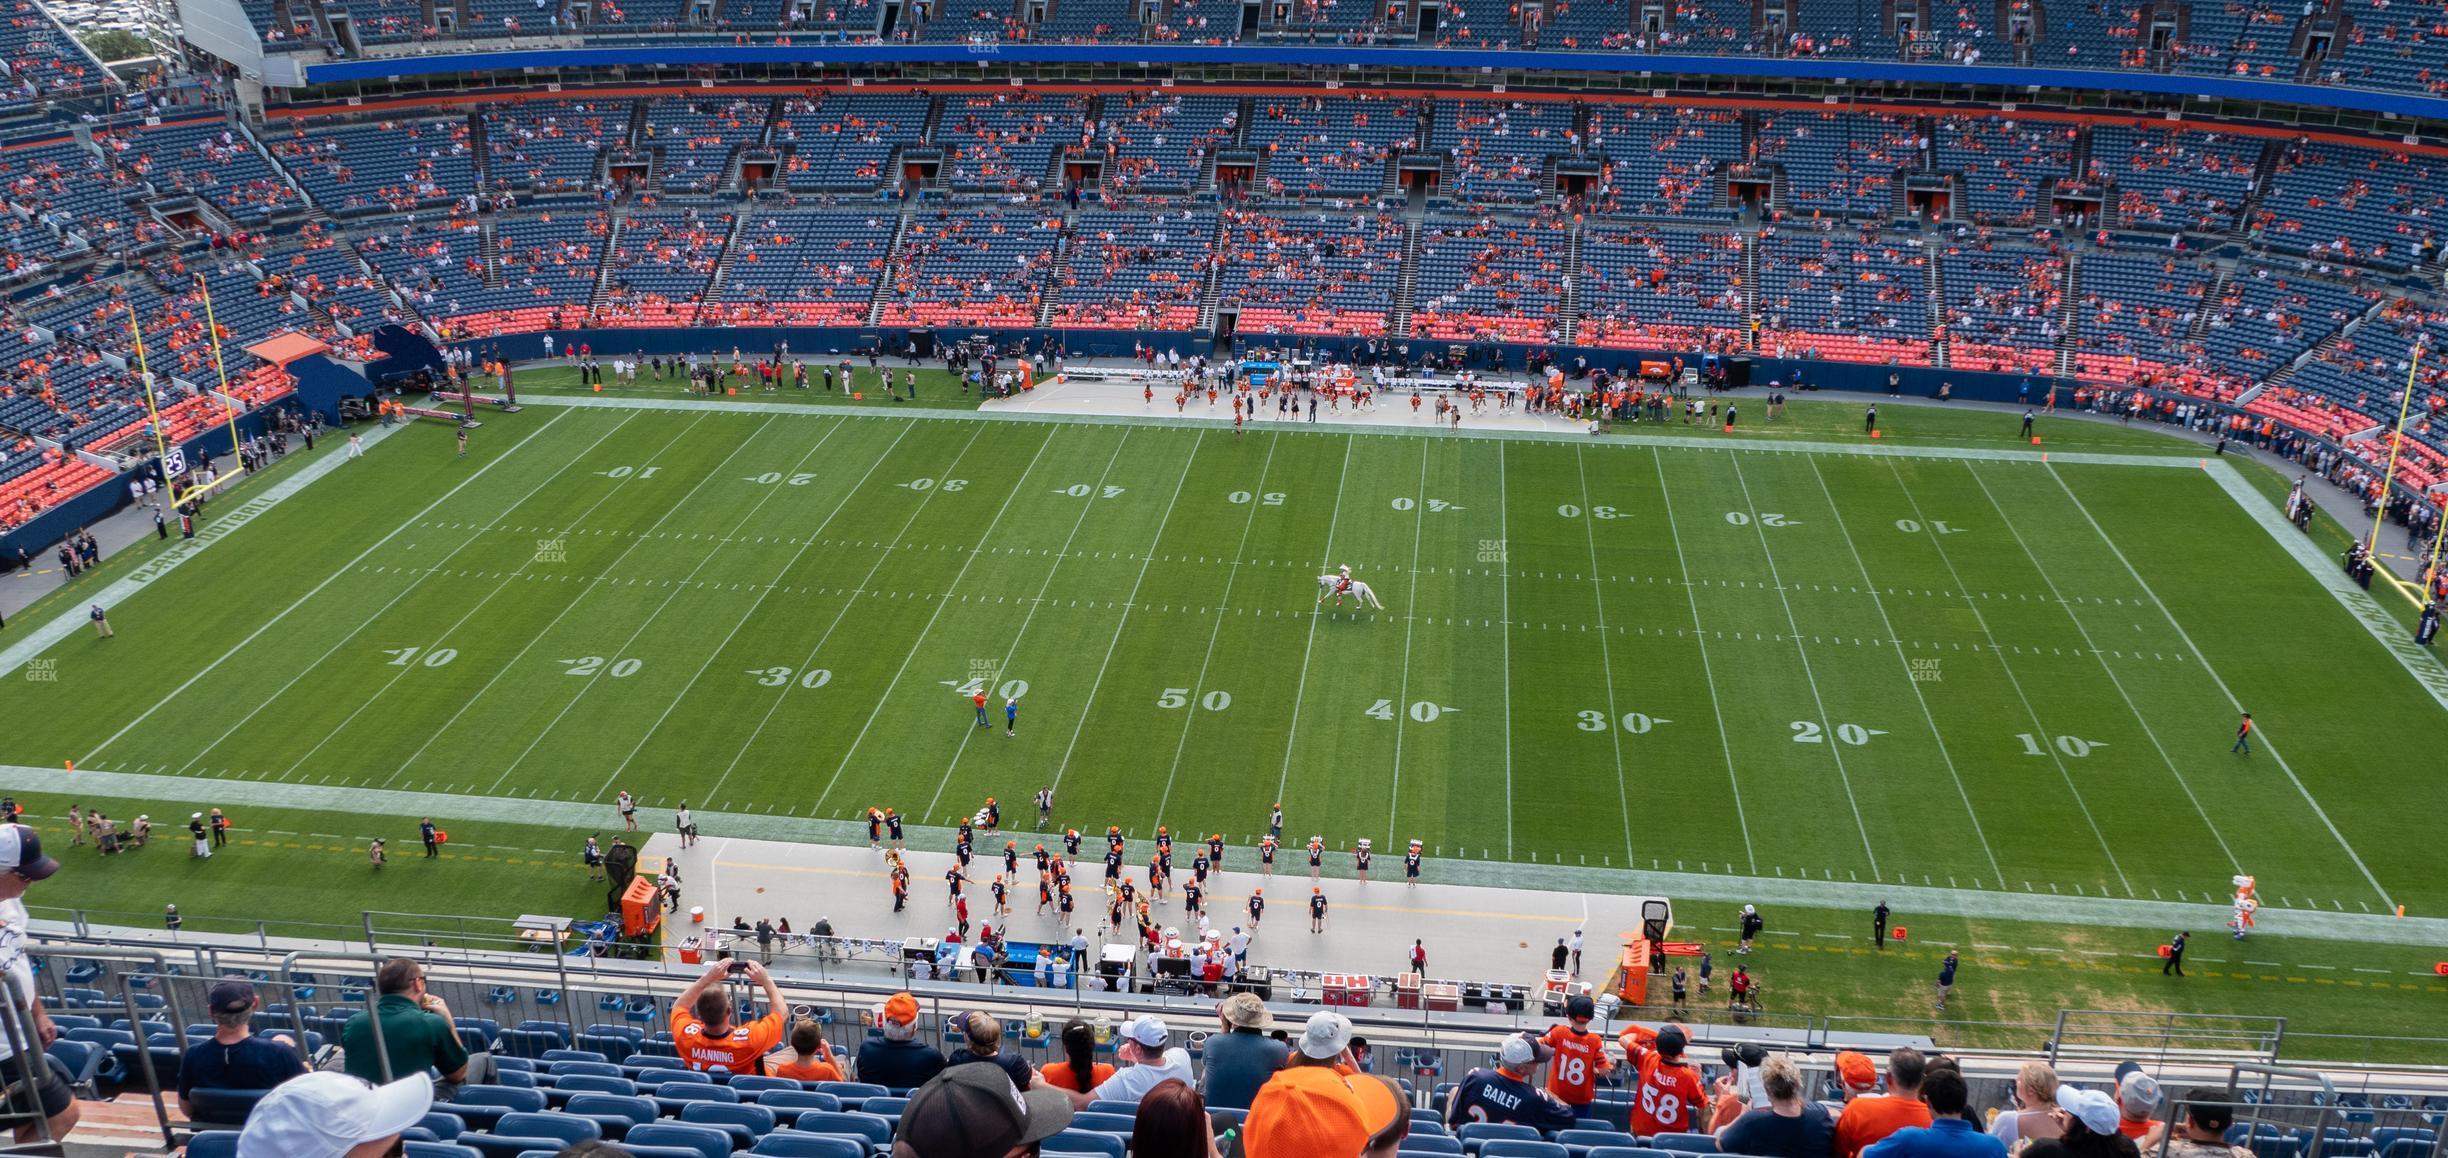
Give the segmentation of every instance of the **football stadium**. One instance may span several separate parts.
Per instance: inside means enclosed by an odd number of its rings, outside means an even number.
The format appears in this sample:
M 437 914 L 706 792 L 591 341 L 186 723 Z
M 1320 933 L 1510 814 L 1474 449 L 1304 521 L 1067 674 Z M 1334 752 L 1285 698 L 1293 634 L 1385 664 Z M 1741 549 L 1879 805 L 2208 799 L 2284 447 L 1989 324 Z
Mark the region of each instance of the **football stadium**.
M 2448 593 L 2448 10 L 2387 0 L 2032 1 L 1416 0 L 17 0 L 0 30 L 0 344 L 0 1153 L 268 1158 L 1131 1155 L 1137 1158 L 2442 1158 L 2448 1120 L 2448 889 L 2427 755 L 2448 749 L 2448 670 L 2433 648 Z

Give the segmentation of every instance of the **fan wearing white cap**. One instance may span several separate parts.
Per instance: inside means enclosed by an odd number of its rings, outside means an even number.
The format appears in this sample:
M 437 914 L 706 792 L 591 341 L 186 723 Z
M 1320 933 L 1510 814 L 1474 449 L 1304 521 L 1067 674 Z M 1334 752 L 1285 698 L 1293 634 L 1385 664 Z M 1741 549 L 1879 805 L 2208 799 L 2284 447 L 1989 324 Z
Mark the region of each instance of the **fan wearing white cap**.
M 1170 1030 L 1162 1018 L 1146 1014 L 1123 1025 L 1118 1039 L 1116 1059 L 1127 1064 L 1089 1092 L 1066 1091 L 1076 1109 L 1084 1108 L 1093 1101 L 1139 1102 L 1147 1092 L 1168 1079 L 1178 1079 L 1195 1088 L 1196 1081 L 1188 1051 L 1170 1045 Z
M 14 1000 L 22 1002 L 24 1032 L 32 1035 L 33 1051 L 20 1056 L 9 1033 L 0 1033 L 0 1081 L 15 1086 L 25 1081 L 29 1070 L 33 1071 L 33 1088 L 47 1122 L 29 1122 L 14 1131 L 19 1144 L 61 1139 L 77 1125 L 80 1115 L 71 1091 L 44 1059 L 42 1049 L 58 1036 L 58 1030 L 42 1006 L 25 949 L 27 913 L 21 899 L 31 885 L 56 873 L 60 863 L 44 854 L 37 834 L 28 825 L 0 823 L 0 968 Z
M 1473 1069 L 1451 1095 L 1445 1111 L 1447 1126 L 1455 1128 L 1474 1122 L 1515 1123 L 1549 1131 L 1573 1127 L 1577 1115 L 1548 1091 L 1530 1084 L 1541 1052 L 1533 1038 L 1519 1034 L 1506 1037 L 1499 1047 L 1496 1067 Z
M 290 1080 L 266 1095 L 252 1110 L 237 1143 L 237 1158 L 378 1158 L 393 1153 L 405 1130 L 417 1124 L 432 1107 L 433 1081 L 420 1073 L 379 1087 L 341 1072 L 315 1072 Z

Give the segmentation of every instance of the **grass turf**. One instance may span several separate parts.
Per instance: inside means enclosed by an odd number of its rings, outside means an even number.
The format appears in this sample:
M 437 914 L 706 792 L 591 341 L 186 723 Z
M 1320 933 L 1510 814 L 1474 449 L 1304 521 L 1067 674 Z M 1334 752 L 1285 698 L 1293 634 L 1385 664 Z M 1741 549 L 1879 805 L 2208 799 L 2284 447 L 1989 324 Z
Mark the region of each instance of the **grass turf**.
M 1222 830 L 1246 842 L 1281 798 L 1295 834 L 1427 840 L 1434 855 L 1918 883 L 2017 892 L 2207 899 L 2240 867 L 2285 906 L 2431 911 L 2448 898 L 2387 770 L 2349 756 L 2375 717 L 2417 746 L 2442 739 L 2438 709 L 2205 475 L 2186 469 L 1367 436 L 1325 432 L 917 422 L 877 415 L 571 412 L 490 415 L 463 463 L 438 424 L 411 428 L 142 597 L 112 612 L 118 640 L 76 635 L 53 650 L 52 680 L 0 687 L 14 762 L 596 802 L 627 786 L 648 806 L 842 817 L 884 803 L 933 822 L 1055 783 L 1065 821 Z M 1786 998 L 1908 1011 L 1926 979 L 1851 976 L 1824 960 Z M 1317 572 L 1344 561 L 1379 587 L 1384 611 L 1311 614 Z M 297 918 L 335 920 L 387 903 L 367 885 L 300 890 Z M 1018 735 L 970 726 L 970 687 L 1020 699 Z M 2233 693 L 2288 759 L 2228 754 Z M 1859 407 L 1796 406 L 1794 428 L 1826 438 Z M 2155 433 L 2086 423 L 2102 445 L 2165 448 Z M 2032 1009 L 2074 1003 L 2040 980 L 1998 1000 Z M 577 834 L 520 833 L 485 844 L 574 850 Z M 2014 416 L 1937 411 L 1958 439 Z M 487 913 L 498 903 L 474 887 L 422 901 Z M 158 911 L 148 882 L 103 906 Z M 333 820 L 285 830 L 359 835 Z

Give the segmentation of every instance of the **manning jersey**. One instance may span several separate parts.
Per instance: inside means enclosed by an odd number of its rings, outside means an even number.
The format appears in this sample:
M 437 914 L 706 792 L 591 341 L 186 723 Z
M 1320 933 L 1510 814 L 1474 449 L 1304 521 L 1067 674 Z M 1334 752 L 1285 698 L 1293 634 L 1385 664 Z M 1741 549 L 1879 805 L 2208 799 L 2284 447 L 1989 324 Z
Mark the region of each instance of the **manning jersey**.
M 1611 1069 L 1604 1038 L 1597 1033 L 1575 1030 L 1568 1024 L 1557 1024 L 1538 1040 L 1552 1052 L 1546 1089 L 1568 1106 L 1587 1106 L 1593 1101 L 1597 1079 Z

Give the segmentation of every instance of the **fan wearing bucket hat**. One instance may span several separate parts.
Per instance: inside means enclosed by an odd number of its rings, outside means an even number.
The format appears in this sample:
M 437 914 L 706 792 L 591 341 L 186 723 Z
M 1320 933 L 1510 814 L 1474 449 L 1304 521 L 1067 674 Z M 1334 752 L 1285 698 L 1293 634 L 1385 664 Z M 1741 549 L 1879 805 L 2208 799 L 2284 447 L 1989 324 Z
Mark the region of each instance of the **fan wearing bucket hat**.
M 417 1124 L 433 1105 L 433 1081 L 419 1073 L 379 1087 L 343 1073 L 316 1072 L 279 1085 L 256 1105 L 237 1141 L 237 1158 L 374 1158 L 391 1153 L 405 1130 Z
M 1073 1120 L 1074 1108 L 1058 1089 L 1046 1088 L 1024 1091 L 1016 1088 L 1000 1067 L 989 1065 L 959 1065 L 948 1068 L 914 1092 L 903 1108 L 891 1152 L 894 1158 L 1001 1158 L 1062 1131 Z
M 1075 1110 L 1095 1101 L 1138 1102 L 1148 1091 L 1167 1079 L 1177 1079 L 1195 1087 L 1196 1081 L 1188 1051 L 1170 1045 L 1170 1029 L 1161 1017 L 1145 1014 L 1125 1024 L 1119 1034 L 1116 1054 L 1117 1062 L 1130 1063 L 1117 1069 L 1113 1076 L 1086 1093 L 1066 1091 Z
M 19 1054 L 10 1034 L 0 1033 L 0 1081 L 13 1087 L 26 1081 L 29 1071 L 34 1075 L 32 1086 L 48 1124 L 48 1137 L 56 1141 L 73 1129 L 81 1117 L 71 1091 L 44 1059 L 41 1047 L 56 1038 L 59 1032 L 41 1003 L 24 943 L 29 916 L 21 900 L 30 886 L 57 873 L 60 863 L 44 854 L 39 836 L 26 824 L 0 824 L 0 972 L 6 972 L 12 993 L 23 1001 L 24 1029 L 32 1035 L 30 1056 Z M 44 1123 L 29 1122 L 16 1130 L 16 1140 L 24 1144 L 44 1139 Z
M 1349 1054 L 1354 1030 L 1347 1016 L 1323 1010 L 1308 1019 L 1285 1066 L 1259 1090 L 1247 1117 L 1244 1153 L 1250 1158 L 1308 1158 L 1325 1155 L 1357 1155 L 1406 1111 L 1386 1085 L 1356 1071 Z
M 1551 1092 L 1530 1084 L 1542 1052 L 1538 1041 L 1524 1034 L 1508 1035 L 1499 1045 L 1495 1066 L 1472 1069 L 1450 1095 L 1443 1116 L 1450 1127 L 1477 1121 L 1520 1124 L 1544 1130 L 1570 1128 L 1578 1115 Z
M 1210 1036 L 1204 1046 L 1200 1091 L 1210 1108 L 1247 1109 L 1260 1089 L 1288 1060 L 1289 1047 L 1264 1033 L 1272 1024 L 1272 1014 L 1258 997 L 1249 993 L 1235 993 L 1218 1003 L 1217 1013 L 1224 1032 Z

